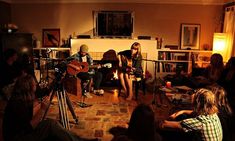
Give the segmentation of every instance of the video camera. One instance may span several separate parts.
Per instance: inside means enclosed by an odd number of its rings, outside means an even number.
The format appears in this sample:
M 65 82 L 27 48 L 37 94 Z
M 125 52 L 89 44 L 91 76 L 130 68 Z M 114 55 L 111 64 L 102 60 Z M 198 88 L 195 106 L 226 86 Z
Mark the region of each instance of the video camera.
M 56 81 L 60 81 L 64 75 L 65 71 L 66 71 L 67 67 L 65 63 L 60 63 L 56 65 L 54 69 L 55 73 L 54 72 L 55 78 Z

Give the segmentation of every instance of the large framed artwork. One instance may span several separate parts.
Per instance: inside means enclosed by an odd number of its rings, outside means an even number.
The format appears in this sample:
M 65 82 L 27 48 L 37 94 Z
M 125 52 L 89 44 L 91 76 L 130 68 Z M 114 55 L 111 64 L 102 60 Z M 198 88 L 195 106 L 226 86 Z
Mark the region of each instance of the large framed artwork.
M 43 43 L 43 47 L 59 47 L 60 45 L 60 29 L 58 28 L 54 28 L 56 29 L 42 29 L 42 33 L 43 37 L 42 35 Z
M 181 38 L 180 45 L 181 49 L 199 49 L 200 47 L 199 43 L 200 39 L 200 24 L 181 24 Z

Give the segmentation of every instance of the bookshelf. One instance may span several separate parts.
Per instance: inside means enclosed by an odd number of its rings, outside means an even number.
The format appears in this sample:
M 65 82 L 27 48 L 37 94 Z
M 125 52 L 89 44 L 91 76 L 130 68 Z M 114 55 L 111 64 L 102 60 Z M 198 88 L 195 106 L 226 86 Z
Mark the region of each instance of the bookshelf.
M 50 80 L 54 78 L 54 70 L 56 65 L 70 56 L 70 48 L 66 48 L 50 47 L 43 47 L 39 48 L 33 48 L 33 53 L 34 67 L 35 75 L 39 83 L 41 80 L 47 80 L 49 76 Z
M 50 65 L 54 65 L 58 63 L 66 58 L 70 56 L 70 48 L 58 48 L 54 47 L 50 48 L 49 47 L 45 48 L 33 48 L 34 65 L 35 67 L 33 68 L 38 69 L 39 69 L 41 65 L 42 66 L 47 65 L 44 63 L 48 63 Z
M 163 49 L 159 49 L 161 50 L 157 50 L 157 57 L 158 63 L 157 68 L 157 72 L 160 77 L 163 77 L 169 74 L 174 74 L 179 70 L 183 70 L 185 73 L 190 74 L 192 71 L 193 64 L 192 59 L 193 59 L 195 63 L 194 67 L 201 67 L 205 68 L 210 62 L 210 56 L 212 55 L 212 51 L 191 50 L 177 50 Z

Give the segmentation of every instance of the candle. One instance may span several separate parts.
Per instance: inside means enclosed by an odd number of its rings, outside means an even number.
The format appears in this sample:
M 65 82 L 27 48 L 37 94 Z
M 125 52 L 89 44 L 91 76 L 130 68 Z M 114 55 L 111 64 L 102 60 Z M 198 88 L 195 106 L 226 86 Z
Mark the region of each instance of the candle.
M 169 81 L 166 82 L 166 87 L 169 88 L 171 87 L 171 82 Z

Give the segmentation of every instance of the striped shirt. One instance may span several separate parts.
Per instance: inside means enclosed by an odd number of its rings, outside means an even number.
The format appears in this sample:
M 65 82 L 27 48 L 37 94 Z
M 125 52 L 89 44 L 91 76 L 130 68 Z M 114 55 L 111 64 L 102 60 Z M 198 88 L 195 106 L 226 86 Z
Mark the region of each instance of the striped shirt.
M 194 131 L 198 132 L 202 141 L 222 141 L 223 134 L 222 131 L 222 127 L 219 119 L 216 113 L 211 115 L 200 115 L 195 118 L 191 118 L 183 120 L 180 123 L 184 131 L 187 132 Z

